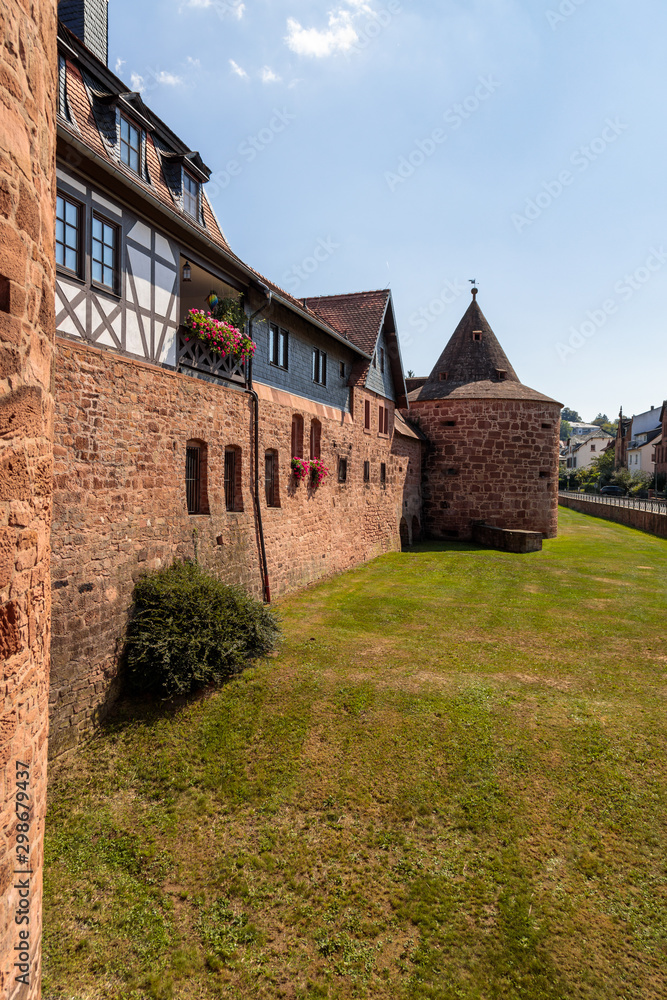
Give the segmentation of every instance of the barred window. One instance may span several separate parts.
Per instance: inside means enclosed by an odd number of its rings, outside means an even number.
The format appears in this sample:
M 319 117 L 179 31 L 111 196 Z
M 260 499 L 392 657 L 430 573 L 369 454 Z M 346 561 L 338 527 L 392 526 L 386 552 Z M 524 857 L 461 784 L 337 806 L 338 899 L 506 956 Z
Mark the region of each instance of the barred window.
M 291 457 L 303 457 L 303 417 L 299 414 L 294 414 L 292 420 L 291 447 Z
M 321 456 L 321 422 L 316 419 L 311 420 L 310 439 L 310 459 L 319 459 Z
M 268 507 L 280 507 L 279 492 L 278 467 L 278 453 L 274 450 L 267 450 L 265 453 L 265 483 L 266 503 Z
M 189 440 L 186 445 L 186 458 L 185 479 L 187 512 L 192 515 L 208 513 L 207 476 L 207 447 L 204 441 Z
M 241 483 L 242 485 L 241 450 L 238 446 L 229 446 L 225 449 L 224 482 L 226 511 L 243 511 Z

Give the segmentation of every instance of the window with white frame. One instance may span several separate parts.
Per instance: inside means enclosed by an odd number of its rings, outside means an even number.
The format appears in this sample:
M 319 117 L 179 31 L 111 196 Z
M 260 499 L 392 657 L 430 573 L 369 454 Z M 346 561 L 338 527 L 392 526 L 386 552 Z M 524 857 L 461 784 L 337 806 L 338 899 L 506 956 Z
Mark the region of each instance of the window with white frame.
M 143 137 L 141 129 L 132 123 L 121 114 L 119 120 L 120 142 L 120 160 L 133 171 L 137 174 L 141 175 Z
M 326 353 L 317 349 L 313 349 L 312 362 L 312 377 L 314 382 L 326 386 L 327 361 L 327 357 Z
M 199 201 L 199 182 L 192 177 L 187 171 L 183 170 L 183 209 L 185 213 L 196 219 L 198 217 Z

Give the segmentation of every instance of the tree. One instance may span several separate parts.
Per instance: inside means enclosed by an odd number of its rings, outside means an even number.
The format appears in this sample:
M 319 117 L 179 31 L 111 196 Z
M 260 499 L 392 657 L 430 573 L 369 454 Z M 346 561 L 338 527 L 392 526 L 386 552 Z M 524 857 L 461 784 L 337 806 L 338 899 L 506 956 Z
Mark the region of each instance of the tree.
M 605 414 L 599 413 L 590 423 L 598 426 L 602 426 L 604 424 L 609 423 L 609 417 Z
M 579 413 L 575 410 L 565 407 L 561 412 L 561 420 L 569 422 L 582 422 L 582 419 Z
M 591 423 L 600 427 L 601 429 L 606 431 L 615 435 L 618 424 L 617 420 L 613 422 L 609 420 L 608 416 L 599 412 L 595 419 L 591 421 Z
M 565 441 L 572 436 L 572 429 L 571 424 L 567 421 L 561 420 L 560 427 L 560 431 L 559 436 L 561 440 Z

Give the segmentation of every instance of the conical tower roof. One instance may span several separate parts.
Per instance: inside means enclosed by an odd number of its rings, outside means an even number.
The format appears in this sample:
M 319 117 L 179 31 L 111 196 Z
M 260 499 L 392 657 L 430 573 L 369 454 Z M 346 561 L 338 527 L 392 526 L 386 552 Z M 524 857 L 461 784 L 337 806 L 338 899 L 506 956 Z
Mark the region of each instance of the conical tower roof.
M 549 398 L 523 385 L 519 379 L 477 302 L 477 288 L 472 289 L 472 301 L 424 384 L 409 394 L 410 401 L 443 399 L 453 395 L 459 398 L 484 396 L 499 398 L 515 398 L 548 400 Z

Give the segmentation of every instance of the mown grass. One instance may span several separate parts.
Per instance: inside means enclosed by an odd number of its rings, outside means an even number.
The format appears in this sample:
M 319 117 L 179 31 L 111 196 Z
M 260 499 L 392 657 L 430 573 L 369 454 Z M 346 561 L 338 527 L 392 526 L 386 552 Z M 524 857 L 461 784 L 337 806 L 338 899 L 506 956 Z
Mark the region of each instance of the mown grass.
M 631 1000 L 667 996 L 667 653 L 665 641 L 667 542 L 564 509 L 560 536 L 535 555 L 515 556 L 453 543 L 393 554 L 280 602 L 285 638 L 281 651 L 206 698 L 172 707 L 124 705 L 95 740 L 52 772 L 46 846 L 44 959 L 46 1000 L 178 1000 L 370 997 L 383 1000 Z

